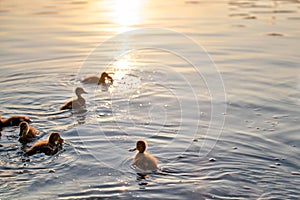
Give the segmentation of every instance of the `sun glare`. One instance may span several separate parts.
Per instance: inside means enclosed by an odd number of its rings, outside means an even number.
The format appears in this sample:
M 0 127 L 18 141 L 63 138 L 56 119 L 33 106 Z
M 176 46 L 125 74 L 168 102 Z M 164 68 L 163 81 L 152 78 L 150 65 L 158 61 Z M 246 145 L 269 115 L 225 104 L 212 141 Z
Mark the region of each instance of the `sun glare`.
M 116 24 L 120 25 L 120 31 L 126 31 L 128 30 L 130 26 L 140 23 L 141 19 L 141 8 L 144 0 L 114 0 L 112 4 L 113 20 Z
M 124 55 L 116 60 L 110 67 L 109 71 L 113 71 L 113 77 L 115 81 L 114 84 L 115 87 L 110 87 L 108 92 L 113 93 L 117 87 L 118 91 L 119 92 L 130 92 L 134 91 L 141 86 L 141 81 L 139 77 L 132 74 L 132 70 L 134 70 L 136 63 L 134 54 L 130 53 L 125 55 Z
M 118 80 L 122 79 L 125 74 L 129 73 L 130 69 L 131 61 L 130 62 L 131 57 L 130 54 L 128 54 L 124 56 L 118 60 L 113 64 L 115 73 L 114 75 L 115 79 L 119 79 Z

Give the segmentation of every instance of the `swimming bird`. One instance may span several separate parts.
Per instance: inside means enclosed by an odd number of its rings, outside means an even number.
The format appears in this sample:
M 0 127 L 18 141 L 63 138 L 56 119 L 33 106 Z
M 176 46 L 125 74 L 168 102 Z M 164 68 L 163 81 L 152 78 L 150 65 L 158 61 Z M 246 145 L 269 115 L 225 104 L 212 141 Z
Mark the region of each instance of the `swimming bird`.
M 29 125 L 26 121 L 24 121 L 20 123 L 19 128 L 20 126 L 19 141 L 22 143 L 26 143 L 31 142 L 33 138 L 35 138 L 38 133 L 38 131 L 34 128 Z
M 28 118 L 30 117 L 24 116 L 12 116 L 6 119 L 2 119 L 2 117 L 0 114 L 0 127 L 15 126 L 19 126 L 20 123 L 24 121 L 29 122 L 30 122 L 32 121 Z
M 85 78 L 82 82 L 88 84 L 98 84 L 98 85 L 102 84 L 106 85 L 107 84 L 113 84 L 113 80 L 114 81 L 112 77 L 107 74 L 109 73 L 104 72 L 102 73 L 100 79 L 98 76 L 94 75 L 90 76 Z
M 87 94 L 87 92 L 85 92 L 83 88 L 79 87 L 77 87 L 75 91 L 75 92 L 77 96 L 77 98 L 70 100 L 63 105 L 60 109 L 62 110 L 69 109 L 77 109 L 83 106 L 85 106 L 85 99 L 80 95 L 84 93 Z
M 52 155 L 56 154 L 58 151 L 62 149 L 62 143 L 64 143 L 64 140 L 61 138 L 59 133 L 55 132 L 51 132 L 49 136 L 48 141 L 39 141 L 35 143 L 32 147 L 25 151 L 27 152 L 24 154 L 30 156 L 39 153 L 44 153 L 49 156 Z
M 146 141 L 142 140 L 140 140 L 136 142 L 136 148 L 130 149 L 130 151 L 133 151 L 138 150 L 139 152 L 134 156 L 133 165 L 140 169 L 144 171 L 154 171 L 158 168 L 157 167 L 158 162 L 156 158 L 150 154 L 146 153 L 147 144 Z

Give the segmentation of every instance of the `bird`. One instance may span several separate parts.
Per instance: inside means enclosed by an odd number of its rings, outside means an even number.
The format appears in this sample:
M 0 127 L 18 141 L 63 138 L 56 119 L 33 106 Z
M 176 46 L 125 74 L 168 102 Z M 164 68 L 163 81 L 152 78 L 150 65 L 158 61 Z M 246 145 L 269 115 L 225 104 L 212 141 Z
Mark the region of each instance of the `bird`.
M 62 149 L 62 145 L 64 142 L 64 138 L 63 140 L 58 132 L 51 132 L 49 135 L 48 141 L 39 141 L 34 144 L 31 148 L 27 149 L 25 155 L 30 156 L 39 153 L 45 153 L 45 155 L 49 155 L 48 156 L 56 154 L 58 151 Z
M 29 122 L 31 122 L 30 118 L 26 116 L 12 116 L 8 118 L 4 119 L 3 120 L 1 114 L 0 117 L 0 128 L 10 126 L 19 126 L 20 123 L 24 121 Z
M 145 152 L 147 147 L 147 142 L 144 140 L 138 140 L 136 143 L 136 147 L 129 150 L 132 151 L 138 150 L 138 152 L 134 157 L 133 162 L 133 166 L 135 166 L 139 169 L 143 170 L 144 171 L 154 171 L 158 169 L 157 164 L 158 166 L 158 162 L 157 160 L 154 156 L 150 154 Z
M 104 85 L 109 84 L 113 84 L 113 80 L 114 81 L 112 77 L 107 74 L 109 73 L 104 72 L 102 73 L 100 79 L 98 76 L 94 75 L 86 77 L 82 82 L 88 84 L 98 84 L 98 85 L 102 84 Z
M 60 107 L 60 110 L 71 109 L 77 109 L 82 107 L 85 106 L 85 102 L 86 102 L 84 98 L 80 95 L 83 94 L 83 93 L 86 94 L 88 93 L 81 87 L 77 87 L 75 91 L 75 92 L 77 96 L 77 98 L 70 100 L 64 104 L 64 105 Z
M 29 125 L 26 121 L 24 121 L 20 123 L 19 128 L 20 126 L 19 141 L 22 143 L 26 143 L 30 142 L 38 135 L 38 131 L 34 128 Z

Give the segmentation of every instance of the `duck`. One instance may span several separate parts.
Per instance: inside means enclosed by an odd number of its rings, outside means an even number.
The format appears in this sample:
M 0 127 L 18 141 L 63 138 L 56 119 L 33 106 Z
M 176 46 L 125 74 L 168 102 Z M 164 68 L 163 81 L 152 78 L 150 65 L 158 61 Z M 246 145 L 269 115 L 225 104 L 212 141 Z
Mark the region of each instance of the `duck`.
M 12 116 L 8 118 L 4 119 L 3 120 L 1 114 L 0 117 L 0 128 L 10 126 L 19 126 L 21 122 L 25 121 L 26 122 L 31 122 L 30 118 L 26 116 Z
M 30 142 L 38 135 L 38 131 L 34 128 L 29 125 L 26 121 L 24 121 L 20 123 L 19 128 L 20 126 L 19 141 L 22 143 L 26 143 Z
M 84 98 L 80 95 L 84 94 L 88 94 L 87 93 L 82 87 L 77 87 L 75 91 L 75 92 L 77 96 L 77 98 L 70 100 L 67 102 L 62 106 L 61 106 L 60 110 L 73 109 L 78 109 L 84 106 L 85 106 L 85 102 L 86 102 Z
M 155 171 L 158 169 L 157 164 L 158 166 L 158 162 L 156 158 L 152 155 L 146 152 L 147 144 L 148 143 L 144 140 L 138 140 L 136 143 L 136 147 L 129 150 L 132 151 L 138 150 L 138 152 L 134 157 L 133 162 L 133 166 L 135 166 L 139 169 L 145 171 Z
M 100 79 L 98 76 L 94 75 L 87 77 L 85 79 L 84 78 L 82 82 L 88 84 L 96 84 L 100 85 L 101 84 L 105 85 L 109 84 L 113 84 L 113 80 L 114 81 L 112 77 L 107 74 L 109 73 L 104 72 L 102 73 Z
M 48 156 L 56 154 L 58 151 L 62 149 L 62 145 L 64 142 L 64 138 L 63 140 L 58 132 L 52 132 L 49 134 L 48 141 L 39 141 L 34 144 L 31 148 L 27 149 L 25 155 L 30 156 L 39 153 L 45 153 L 45 155 L 49 155 Z

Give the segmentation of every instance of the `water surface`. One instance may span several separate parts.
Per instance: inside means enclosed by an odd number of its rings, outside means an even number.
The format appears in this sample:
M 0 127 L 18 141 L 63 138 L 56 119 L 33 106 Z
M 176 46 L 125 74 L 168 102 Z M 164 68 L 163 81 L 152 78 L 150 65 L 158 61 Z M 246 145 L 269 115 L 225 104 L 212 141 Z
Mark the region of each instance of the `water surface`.
M 241 1 L 237 0 L 203 1 L 190 1 L 178 0 L 170 2 L 141 0 L 85 1 L 4 1 L 0 2 L 1 67 L 0 82 L 0 113 L 4 118 L 13 115 L 28 115 L 33 121 L 32 125 L 40 131 L 40 139 L 46 139 L 49 131 L 59 131 L 65 140 L 64 150 L 51 158 L 42 154 L 27 158 L 22 155 L 24 148 L 17 141 L 18 127 L 3 128 L 0 142 L 0 199 L 59 198 L 63 199 L 101 197 L 106 198 L 145 199 L 298 199 L 300 184 L 299 117 L 300 75 L 299 39 L 300 3 L 294 0 L 276 1 Z M 149 27 L 154 28 L 164 28 L 184 34 L 203 46 L 217 66 L 225 87 L 226 103 L 226 112 L 218 113 L 226 119 L 220 136 L 216 125 L 211 124 L 213 95 L 206 81 L 208 63 L 203 62 L 203 66 L 196 68 L 179 55 L 156 49 L 147 49 L 129 52 L 109 60 L 111 53 L 127 47 L 127 39 L 107 47 L 102 52 L 92 51 L 100 44 L 120 33 Z M 149 175 L 142 180 L 131 166 L 133 154 L 128 151 L 140 139 L 147 139 L 149 146 L 148 150 L 159 159 L 161 172 Z M 89 93 L 85 97 L 87 101 L 86 112 L 59 111 L 59 107 L 68 99 L 74 96 L 74 87 L 82 85 Z M 100 87 L 81 84 L 80 80 L 90 74 L 99 74 L 106 69 L 117 81 L 107 92 Z M 157 35 L 152 38 L 163 38 L 164 44 L 181 49 L 187 48 L 183 40 L 175 40 L 173 34 Z M 195 55 L 196 51 L 190 50 L 190 55 Z

